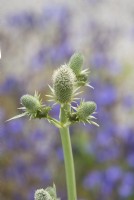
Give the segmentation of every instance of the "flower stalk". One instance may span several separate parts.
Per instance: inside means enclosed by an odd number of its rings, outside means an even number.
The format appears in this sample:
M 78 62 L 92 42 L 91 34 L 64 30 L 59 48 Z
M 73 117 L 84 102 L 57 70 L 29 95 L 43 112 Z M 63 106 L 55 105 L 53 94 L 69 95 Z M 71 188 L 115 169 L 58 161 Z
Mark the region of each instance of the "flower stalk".
M 63 127 L 65 128 L 60 128 L 60 133 L 62 144 L 64 156 L 65 168 L 66 174 L 67 190 L 68 196 L 68 200 L 77 200 L 76 187 L 75 175 L 74 164 L 73 156 L 72 151 L 71 141 L 70 136 L 69 127 Z M 67 122 L 67 118 L 66 114 L 69 110 L 70 112 L 70 105 L 66 105 L 66 104 L 63 106 L 61 106 L 60 113 L 60 119 L 61 123 L 65 124 Z

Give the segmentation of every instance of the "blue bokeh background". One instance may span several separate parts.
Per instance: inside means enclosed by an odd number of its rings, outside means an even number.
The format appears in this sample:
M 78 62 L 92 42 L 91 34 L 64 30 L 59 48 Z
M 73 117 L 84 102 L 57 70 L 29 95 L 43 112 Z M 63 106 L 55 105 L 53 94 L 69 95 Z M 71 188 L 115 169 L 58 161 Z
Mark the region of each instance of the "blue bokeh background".
M 45 188 L 49 185 L 56 184 L 58 196 L 63 200 L 67 199 L 66 194 L 65 173 L 64 168 L 63 155 L 59 133 L 57 129 L 44 120 L 33 120 L 29 121 L 28 118 L 23 118 L 9 122 L 4 121 L 20 113 L 17 109 L 20 105 L 19 99 L 23 95 L 27 93 L 34 95 L 35 90 L 40 92 L 44 103 L 47 99 L 45 95 L 49 93 L 48 85 L 52 83 L 51 77 L 54 70 L 62 64 L 67 63 L 71 55 L 76 51 L 82 52 L 85 58 L 84 67 L 90 69 L 90 82 L 94 89 L 85 88 L 81 97 L 87 100 L 94 100 L 97 104 L 97 120 L 100 125 L 99 128 L 89 125 L 73 125 L 70 129 L 75 163 L 78 195 L 78 200 L 133 200 L 134 198 L 134 86 L 134 68 L 133 64 L 134 56 L 134 8 L 132 0 L 109 1 L 105 0 L 54 1 L 51 2 L 44 0 L 38 3 L 36 1 L 24 0 L 23 3 L 13 0 L 8 3 L 3 3 L 6 1 L 1 0 L 0 5 L 0 45 L 2 56 L 0 63 L 0 200 L 34 200 L 34 191 L 38 188 Z M 52 115 L 57 118 L 59 113 L 59 106 L 55 106 Z

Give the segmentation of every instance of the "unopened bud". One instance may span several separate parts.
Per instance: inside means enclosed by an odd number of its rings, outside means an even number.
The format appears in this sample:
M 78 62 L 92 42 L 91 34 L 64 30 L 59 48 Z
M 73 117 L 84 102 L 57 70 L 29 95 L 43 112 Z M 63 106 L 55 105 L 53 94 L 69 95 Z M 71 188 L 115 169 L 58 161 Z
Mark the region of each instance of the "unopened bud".
M 23 95 L 20 100 L 21 104 L 28 110 L 29 110 L 29 111 L 34 113 L 35 111 L 36 113 L 39 108 L 40 110 L 41 105 L 39 100 L 35 97 L 31 95 L 27 94 L 25 95 Z
M 91 101 L 87 102 L 82 102 L 81 104 L 77 109 L 77 115 L 79 119 L 79 120 L 84 121 L 96 110 L 97 106 L 95 102 Z
M 84 59 L 82 54 L 80 53 L 74 53 L 71 57 L 69 61 L 68 65 L 73 71 L 76 75 L 76 76 L 79 75 L 82 69 L 83 61 Z

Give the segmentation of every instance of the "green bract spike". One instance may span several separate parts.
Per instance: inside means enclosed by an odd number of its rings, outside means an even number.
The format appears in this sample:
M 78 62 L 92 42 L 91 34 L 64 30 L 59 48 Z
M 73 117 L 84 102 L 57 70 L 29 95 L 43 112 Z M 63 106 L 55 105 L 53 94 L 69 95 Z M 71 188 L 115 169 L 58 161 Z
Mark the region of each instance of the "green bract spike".
M 76 75 L 76 76 L 79 75 L 82 69 L 84 57 L 83 56 L 81 53 L 74 53 L 71 57 L 69 61 L 68 65 L 73 71 Z

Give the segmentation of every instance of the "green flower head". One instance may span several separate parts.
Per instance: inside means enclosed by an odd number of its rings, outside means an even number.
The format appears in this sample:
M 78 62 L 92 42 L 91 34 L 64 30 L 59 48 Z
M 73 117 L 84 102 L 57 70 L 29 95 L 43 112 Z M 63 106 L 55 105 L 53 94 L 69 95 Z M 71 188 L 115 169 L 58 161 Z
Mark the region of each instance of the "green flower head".
M 54 72 L 53 77 L 53 90 L 52 90 L 55 101 L 61 104 L 68 103 L 70 103 L 71 102 L 73 97 L 74 89 L 75 78 L 76 78 L 74 73 L 73 73 L 72 69 L 67 66 L 68 65 L 64 65 L 62 66 Z
M 93 116 L 91 115 L 96 113 L 95 112 L 95 111 L 97 107 L 96 103 L 92 101 L 88 101 L 88 102 L 81 101 L 79 106 L 77 107 L 73 107 L 72 105 L 72 109 L 67 114 L 68 121 L 65 125 L 67 126 L 75 123 L 81 122 L 85 124 L 85 123 L 94 124 L 96 126 L 100 126 L 94 121 L 93 120 L 93 119 L 97 119 Z
M 77 111 L 77 115 L 80 121 L 86 121 L 91 114 L 93 114 L 97 107 L 96 103 L 92 101 L 87 101 L 89 102 L 81 102 L 80 106 L 78 106 Z
M 48 187 L 45 189 L 40 189 L 36 190 L 34 197 L 35 200 L 59 200 L 61 199 L 57 198 L 56 189 L 55 185 L 53 183 L 53 187 Z
M 53 200 L 49 193 L 43 189 L 39 189 L 37 190 L 36 191 L 34 197 L 35 200 Z
M 81 53 L 74 53 L 71 57 L 69 61 L 68 65 L 73 71 L 76 75 L 76 76 L 79 75 L 82 69 L 84 57 L 83 56 Z
M 72 69 L 76 76 L 76 80 L 75 85 L 76 87 L 87 86 L 93 88 L 88 82 L 89 73 L 89 69 L 86 69 L 82 70 L 84 60 L 84 56 L 80 53 L 74 53 L 71 57 L 69 61 L 68 66 Z
M 27 94 L 26 94 L 21 97 L 20 101 L 23 107 L 18 108 L 23 111 L 23 113 L 16 116 L 8 120 L 8 121 L 19 118 L 24 116 L 28 116 L 31 118 L 29 119 L 37 118 L 41 119 L 42 118 L 48 118 L 49 110 L 50 112 L 51 108 L 52 107 L 48 106 L 42 104 L 42 99 L 41 101 L 40 96 L 39 94 L 35 92 L 34 96 Z
M 27 94 L 25 95 L 23 95 L 20 100 L 21 103 L 27 110 L 28 111 L 32 113 L 36 113 L 39 109 L 40 111 L 41 105 L 41 101 L 40 103 L 39 98 L 37 98 L 34 96 Z

